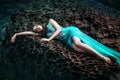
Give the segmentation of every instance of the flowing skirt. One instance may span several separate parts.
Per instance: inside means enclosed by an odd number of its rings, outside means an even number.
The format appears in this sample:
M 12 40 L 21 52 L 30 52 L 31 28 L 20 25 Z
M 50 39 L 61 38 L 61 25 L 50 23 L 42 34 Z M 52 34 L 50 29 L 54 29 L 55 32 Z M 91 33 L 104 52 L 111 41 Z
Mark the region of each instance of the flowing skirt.
M 105 45 L 104 45 L 91 37 L 86 34 L 78 29 L 77 27 L 72 26 L 68 27 L 71 28 L 69 32 L 69 37 L 67 43 L 68 45 L 72 46 L 72 37 L 74 36 L 78 37 L 81 41 L 87 44 L 97 51 L 98 52 L 103 55 L 107 57 L 111 57 L 115 58 L 118 64 L 120 65 L 120 53 L 110 48 Z

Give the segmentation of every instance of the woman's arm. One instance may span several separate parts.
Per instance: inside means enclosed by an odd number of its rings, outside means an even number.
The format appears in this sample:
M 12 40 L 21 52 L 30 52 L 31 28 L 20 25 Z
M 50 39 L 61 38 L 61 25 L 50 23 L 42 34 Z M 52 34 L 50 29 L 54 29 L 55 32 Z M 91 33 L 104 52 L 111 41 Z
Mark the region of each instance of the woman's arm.
M 11 41 L 11 42 L 15 42 L 16 37 L 20 35 L 31 35 L 36 36 L 34 35 L 38 35 L 40 34 L 36 33 L 30 31 L 27 31 L 23 32 L 16 33 L 12 36 Z
M 15 33 L 17 36 L 22 35 L 33 35 L 34 36 L 39 34 L 37 33 L 35 33 L 31 31 L 27 31 L 23 32 Z
M 60 26 L 55 20 L 51 19 L 48 21 L 52 24 L 50 25 L 54 25 L 53 26 L 56 30 L 49 39 L 45 38 L 42 38 L 41 41 L 48 41 L 48 42 L 56 37 L 61 31 L 62 30 L 58 27 Z
M 49 39 L 51 40 L 55 38 L 61 31 L 62 30 L 58 27 L 60 26 L 55 20 L 51 19 L 48 21 L 52 24 L 50 25 L 54 25 L 53 26 L 56 30 Z

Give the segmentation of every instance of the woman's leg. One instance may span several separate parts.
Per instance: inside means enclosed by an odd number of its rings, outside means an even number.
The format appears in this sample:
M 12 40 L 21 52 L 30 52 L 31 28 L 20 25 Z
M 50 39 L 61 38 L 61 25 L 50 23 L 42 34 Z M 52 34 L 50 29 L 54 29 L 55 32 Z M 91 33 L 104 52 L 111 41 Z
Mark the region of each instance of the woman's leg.
M 87 53 L 85 51 L 79 48 L 74 44 L 72 44 L 72 48 L 76 51 L 78 52 Z
M 94 49 L 87 44 L 81 42 L 79 38 L 74 36 L 72 39 L 73 39 L 73 44 L 77 47 L 87 52 L 89 52 L 99 57 L 108 63 L 112 62 L 111 61 L 109 58 L 104 56 L 99 53 Z

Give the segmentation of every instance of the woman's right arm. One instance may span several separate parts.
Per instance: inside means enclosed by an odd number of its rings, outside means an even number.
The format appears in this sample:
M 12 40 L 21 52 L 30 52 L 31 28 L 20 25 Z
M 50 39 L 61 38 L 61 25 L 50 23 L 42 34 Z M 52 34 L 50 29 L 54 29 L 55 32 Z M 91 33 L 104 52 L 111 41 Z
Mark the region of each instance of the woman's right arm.
M 20 35 L 31 35 L 36 36 L 34 35 L 38 35 L 40 34 L 36 33 L 30 31 L 27 31 L 23 32 L 16 33 L 12 36 L 11 41 L 11 42 L 15 42 L 16 37 Z

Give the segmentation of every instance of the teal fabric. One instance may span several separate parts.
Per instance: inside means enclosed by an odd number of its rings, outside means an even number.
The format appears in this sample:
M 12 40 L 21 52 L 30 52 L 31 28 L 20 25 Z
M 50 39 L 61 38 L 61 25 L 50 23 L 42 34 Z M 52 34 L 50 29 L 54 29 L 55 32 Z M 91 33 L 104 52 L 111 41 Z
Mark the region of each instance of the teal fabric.
M 75 36 L 79 38 L 82 42 L 87 44 L 93 48 L 98 52 L 103 55 L 107 57 L 111 57 L 115 58 L 118 64 L 120 65 L 120 53 L 102 44 L 86 34 L 77 28 L 78 27 L 73 26 L 69 26 L 65 28 L 64 28 L 61 26 L 59 26 L 61 30 L 61 32 L 56 38 L 56 39 L 60 39 L 61 40 L 68 45 L 72 47 L 72 37 Z M 47 26 L 48 27 L 47 32 L 47 37 L 49 37 L 55 32 L 55 28 L 50 24 L 50 21 Z

